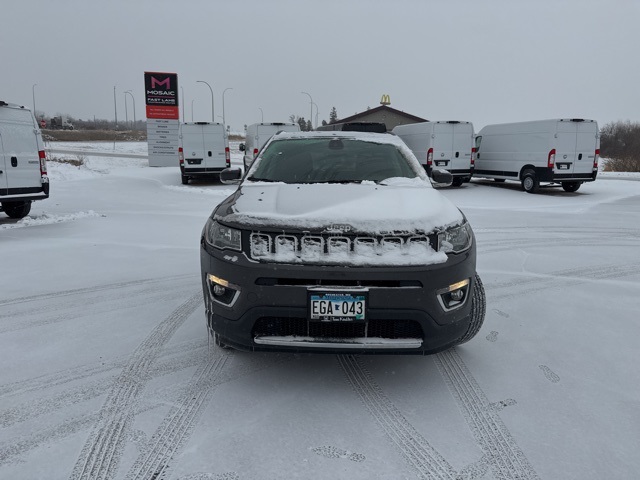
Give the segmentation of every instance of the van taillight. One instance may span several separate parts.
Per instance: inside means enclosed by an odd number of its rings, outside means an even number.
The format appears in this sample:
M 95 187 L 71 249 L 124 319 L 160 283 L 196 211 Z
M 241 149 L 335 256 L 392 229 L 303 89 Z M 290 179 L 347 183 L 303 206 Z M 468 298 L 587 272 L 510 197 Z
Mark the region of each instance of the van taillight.
M 39 157 L 40 169 L 41 175 L 47 175 L 46 158 L 46 152 L 43 150 L 38 151 Z
M 600 149 L 596 149 L 595 152 L 593 167 L 594 171 L 598 169 L 598 164 L 600 153 Z
M 427 153 L 427 166 L 431 167 L 433 162 L 433 148 L 429 148 L 428 152 Z
M 228 169 L 230 166 L 230 151 L 229 147 L 226 147 L 225 150 L 225 155 L 226 165 Z
M 179 164 L 181 167 L 184 166 L 184 159 L 183 148 L 181 147 L 180 146 L 178 150 L 179 154 Z
M 253 156 L 254 160 L 256 158 L 258 153 L 258 149 L 256 148 L 254 148 L 253 152 Z
M 557 150 L 553 149 L 549 152 L 548 157 L 548 168 L 553 168 L 555 163 L 555 159 L 556 151 Z
M 472 147 L 471 152 L 471 156 L 470 165 L 473 167 L 475 164 L 476 155 L 476 151 L 477 151 L 475 147 Z

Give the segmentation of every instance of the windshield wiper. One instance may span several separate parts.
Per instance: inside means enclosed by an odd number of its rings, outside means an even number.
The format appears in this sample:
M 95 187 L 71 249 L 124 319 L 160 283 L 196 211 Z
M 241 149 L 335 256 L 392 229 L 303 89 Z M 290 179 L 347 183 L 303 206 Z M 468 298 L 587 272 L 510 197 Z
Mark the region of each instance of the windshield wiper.
M 247 178 L 247 180 L 251 181 L 260 182 L 277 182 L 277 180 L 270 179 L 264 178 L 254 177 L 252 176 Z

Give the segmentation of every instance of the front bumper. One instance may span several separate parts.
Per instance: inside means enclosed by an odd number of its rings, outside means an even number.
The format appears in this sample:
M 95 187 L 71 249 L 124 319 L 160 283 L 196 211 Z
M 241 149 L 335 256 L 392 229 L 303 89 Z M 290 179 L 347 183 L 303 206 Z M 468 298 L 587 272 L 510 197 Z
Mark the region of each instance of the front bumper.
M 475 240 L 470 249 L 458 255 L 451 255 L 446 263 L 432 265 L 403 267 L 353 267 L 259 263 L 248 259 L 241 253 L 214 249 L 202 242 L 200 251 L 203 290 L 208 328 L 219 335 L 222 342 L 240 350 L 267 351 L 336 353 L 387 353 L 420 354 L 435 353 L 452 346 L 469 330 L 471 301 L 476 262 Z M 325 288 L 330 289 L 366 289 L 368 297 L 366 322 L 315 322 L 308 319 L 308 290 Z M 438 297 L 438 293 L 448 286 L 466 279 L 470 281 L 462 306 L 446 311 Z M 213 293 L 208 274 L 229 283 L 231 293 L 220 302 Z

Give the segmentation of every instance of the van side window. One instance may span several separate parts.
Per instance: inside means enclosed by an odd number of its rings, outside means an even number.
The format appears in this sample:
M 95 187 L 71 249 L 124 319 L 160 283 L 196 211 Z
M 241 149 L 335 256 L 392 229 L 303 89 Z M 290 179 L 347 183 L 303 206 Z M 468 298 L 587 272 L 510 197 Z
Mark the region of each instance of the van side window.
M 475 144 L 476 150 L 477 152 L 480 148 L 481 140 L 482 140 L 482 136 L 476 136 L 475 140 Z

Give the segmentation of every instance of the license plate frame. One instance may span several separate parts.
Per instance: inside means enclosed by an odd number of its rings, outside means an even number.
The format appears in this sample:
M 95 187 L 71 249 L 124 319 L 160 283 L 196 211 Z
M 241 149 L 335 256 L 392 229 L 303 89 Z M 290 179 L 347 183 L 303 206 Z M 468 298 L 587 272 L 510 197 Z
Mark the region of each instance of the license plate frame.
M 367 321 L 368 295 L 368 290 L 339 290 L 324 289 L 320 290 L 308 290 L 307 315 L 309 321 L 315 322 L 363 323 Z

